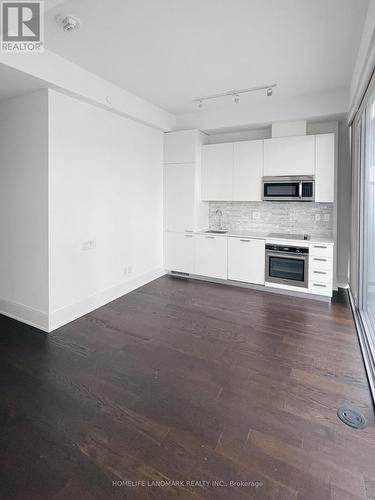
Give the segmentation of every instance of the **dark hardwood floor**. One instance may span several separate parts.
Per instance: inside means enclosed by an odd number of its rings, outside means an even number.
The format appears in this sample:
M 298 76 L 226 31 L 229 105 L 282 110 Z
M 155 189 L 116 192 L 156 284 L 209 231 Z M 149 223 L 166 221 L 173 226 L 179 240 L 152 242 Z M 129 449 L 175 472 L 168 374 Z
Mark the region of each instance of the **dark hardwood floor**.
M 2 316 L 0 322 L 0 499 L 115 499 L 119 498 L 256 499 L 341 500 L 375 498 L 375 430 L 373 409 L 351 313 L 344 292 L 330 304 L 221 285 L 163 277 L 46 336 Z M 346 403 L 361 410 L 368 420 L 368 427 L 361 431 L 351 429 L 337 420 L 336 409 Z M 254 482 L 230 486 L 230 481 Z M 148 485 L 153 481 L 161 481 L 164 486 Z M 112 481 L 134 481 L 128 485 Z

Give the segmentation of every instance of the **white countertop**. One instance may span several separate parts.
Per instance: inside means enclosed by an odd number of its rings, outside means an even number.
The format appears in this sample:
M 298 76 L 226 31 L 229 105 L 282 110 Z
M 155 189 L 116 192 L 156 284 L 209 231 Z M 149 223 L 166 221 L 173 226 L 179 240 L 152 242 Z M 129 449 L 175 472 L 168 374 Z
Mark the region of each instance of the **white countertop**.
M 301 244 L 305 243 L 312 244 L 326 244 L 333 245 L 335 240 L 331 237 L 322 237 L 311 234 L 309 240 L 292 239 L 294 238 L 292 236 L 287 238 L 271 238 L 267 235 L 271 234 L 268 232 L 239 231 L 229 231 L 226 233 L 221 234 L 211 233 L 207 233 L 208 230 L 197 231 L 197 234 L 209 234 L 215 236 L 220 236 L 241 238 L 245 238 L 262 239 L 272 242 L 282 241 L 283 242 L 290 242 L 294 244 L 298 243 Z

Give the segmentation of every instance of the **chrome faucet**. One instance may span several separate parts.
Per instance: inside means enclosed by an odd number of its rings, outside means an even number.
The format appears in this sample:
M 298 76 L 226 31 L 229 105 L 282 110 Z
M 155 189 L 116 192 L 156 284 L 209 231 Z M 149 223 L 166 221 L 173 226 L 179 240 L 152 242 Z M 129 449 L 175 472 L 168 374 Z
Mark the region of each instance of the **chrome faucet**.
M 222 220 L 223 214 L 221 210 L 219 209 L 217 209 L 215 213 L 217 218 L 217 225 L 219 230 L 223 230 L 222 224 Z

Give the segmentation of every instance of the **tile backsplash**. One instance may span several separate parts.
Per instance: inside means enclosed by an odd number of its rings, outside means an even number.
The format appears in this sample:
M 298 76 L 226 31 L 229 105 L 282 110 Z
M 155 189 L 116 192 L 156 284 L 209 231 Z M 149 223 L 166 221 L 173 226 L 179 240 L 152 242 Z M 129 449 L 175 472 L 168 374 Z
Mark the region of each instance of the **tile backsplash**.
M 217 229 L 219 221 L 216 212 L 219 209 L 223 212 L 222 223 L 223 228 L 234 231 L 275 232 L 308 233 L 318 236 L 327 237 L 331 237 L 333 232 L 333 203 L 294 202 L 209 202 L 209 223 L 211 229 Z

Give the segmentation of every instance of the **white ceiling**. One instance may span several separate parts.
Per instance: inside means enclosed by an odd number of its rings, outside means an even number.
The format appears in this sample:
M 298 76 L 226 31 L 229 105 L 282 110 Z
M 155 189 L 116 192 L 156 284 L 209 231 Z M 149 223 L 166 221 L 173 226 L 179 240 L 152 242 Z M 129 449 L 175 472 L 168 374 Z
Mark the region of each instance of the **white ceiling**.
M 238 88 L 277 83 L 277 96 L 284 97 L 317 93 L 349 86 L 369 0 L 104 0 L 67 0 L 46 12 L 46 48 L 135 94 L 174 113 L 185 113 L 194 109 L 190 99 L 199 96 Z M 73 33 L 64 33 L 54 20 L 57 14 L 76 14 L 82 21 L 82 29 Z
M 11 68 L 0 63 L 0 101 L 6 99 L 22 95 L 44 88 L 48 87 L 47 83 L 24 73 Z

